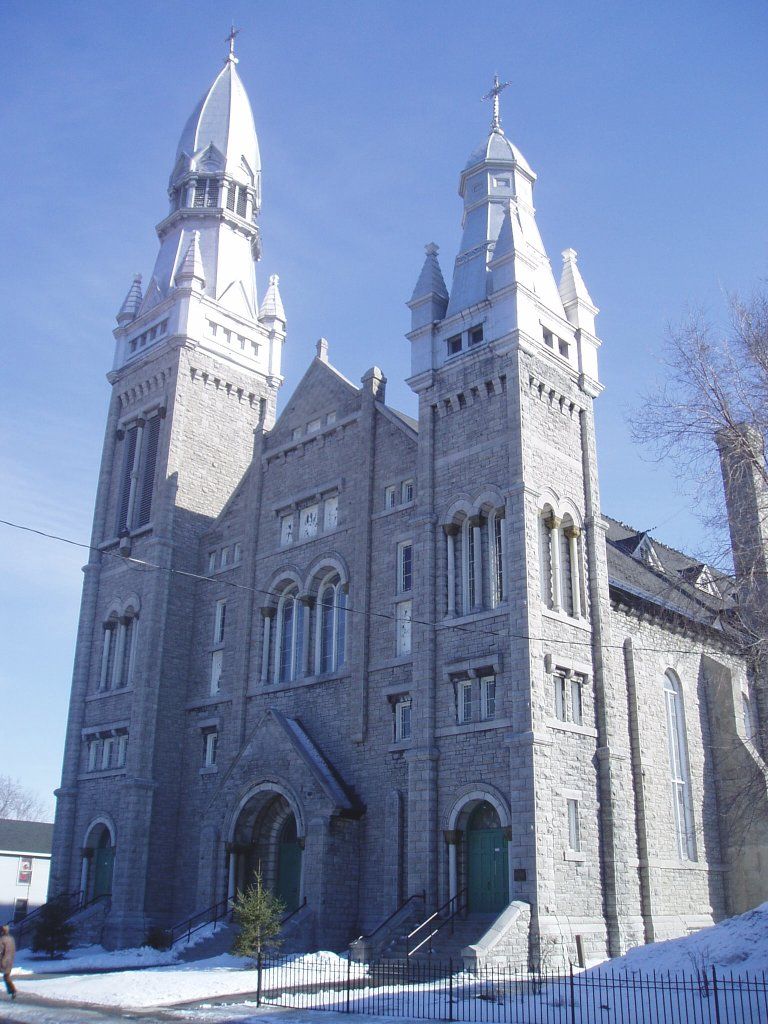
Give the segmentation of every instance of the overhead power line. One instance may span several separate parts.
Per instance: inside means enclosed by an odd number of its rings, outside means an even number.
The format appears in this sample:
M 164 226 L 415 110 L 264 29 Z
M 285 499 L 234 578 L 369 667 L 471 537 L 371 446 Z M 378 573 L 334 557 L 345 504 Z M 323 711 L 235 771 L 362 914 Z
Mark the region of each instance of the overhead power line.
M 93 545 L 27 525 L 0 518 L 0 525 L 92 552 L 99 551 L 101 555 L 116 559 L 135 568 L 148 569 L 263 596 L 275 598 L 274 591 L 254 587 L 218 576 L 213 576 L 161 565 L 157 563 L 110 551 L 105 551 Z M 495 630 L 480 623 L 455 623 L 449 620 L 440 622 L 426 619 L 411 618 L 412 624 L 423 625 L 438 629 L 455 631 L 505 639 L 515 639 L 569 647 L 581 647 L 623 651 L 623 644 L 595 644 L 592 639 L 578 640 L 560 639 Z M 657 646 L 645 647 L 632 644 L 635 652 L 699 655 L 699 650 L 687 648 L 661 648 Z M 344 610 L 348 613 L 397 622 L 396 614 L 358 609 L 345 604 Z

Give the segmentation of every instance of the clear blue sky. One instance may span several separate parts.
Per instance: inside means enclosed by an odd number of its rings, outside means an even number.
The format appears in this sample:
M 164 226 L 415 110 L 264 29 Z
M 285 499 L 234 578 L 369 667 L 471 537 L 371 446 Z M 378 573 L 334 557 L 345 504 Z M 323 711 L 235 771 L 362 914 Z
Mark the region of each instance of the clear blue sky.
M 726 289 L 749 289 L 766 274 L 768 157 L 765 142 L 768 72 L 768 7 L 763 1 L 606 3 L 313 2 L 21 3 L 4 2 L 1 30 L 4 94 L 0 118 L 5 157 L 0 216 L 4 386 L 0 406 L 0 516 L 87 541 L 107 404 L 114 316 L 135 271 L 150 274 L 156 250 L 154 227 L 166 210 L 166 186 L 179 133 L 193 105 L 221 66 L 230 17 L 239 25 L 240 72 L 251 97 L 263 156 L 263 253 L 259 281 L 277 271 L 288 316 L 283 403 L 310 360 L 318 335 L 329 337 L 331 361 L 355 381 L 374 362 L 389 376 L 389 401 L 413 412 L 414 400 L 402 381 L 408 374 L 408 299 L 428 241 L 437 241 L 448 280 L 460 231 L 459 169 L 486 131 L 490 111 L 479 101 L 496 70 L 514 85 L 503 94 L 503 126 L 540 176 L 535 195 L 540 229 L 556 268 L 563 248 L 573 245 L 592 296 L 600 307 L 601 375 L 607 390 L 598 403 L 603 509 L 680 547 L 696 547 L 698 529 L 670 475 L 645 462 L 629 442 L 624 413 L 654 377 L 665 324 L 681 317 L 687 304 L 704 304 L 720 317 Z M 84 553 L 0 527 L 1 651 L 0 771 L 15 774 L 47 798 L 59 779 Z

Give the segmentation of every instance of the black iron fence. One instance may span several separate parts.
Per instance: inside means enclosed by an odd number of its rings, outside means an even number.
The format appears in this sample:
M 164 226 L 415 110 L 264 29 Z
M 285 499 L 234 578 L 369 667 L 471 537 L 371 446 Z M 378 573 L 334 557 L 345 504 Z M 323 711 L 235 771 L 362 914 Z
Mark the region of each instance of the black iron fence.
M 503 967 L 484 967 L 470 971 L 452 962 L 392 961 L 364 964 L 322 953 L 302 958 L 262 956 L 257 964 L 257 1003 L 297 1008 L 452 1021 L 483 1022 L 498 1024 L 765 1024 L 768 1020 L 768 975 L 735 975 L 710 969 L 691 974 L 617 974 L 604 970 L 530 973 L 526 970 Z

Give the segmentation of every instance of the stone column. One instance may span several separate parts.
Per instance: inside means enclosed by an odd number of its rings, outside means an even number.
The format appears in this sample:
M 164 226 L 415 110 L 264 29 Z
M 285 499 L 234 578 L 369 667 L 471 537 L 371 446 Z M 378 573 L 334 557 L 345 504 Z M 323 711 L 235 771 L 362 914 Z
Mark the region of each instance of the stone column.
M 82 862 L 81 863 L 80 888 L 80 893 L 79 902 L 84 903 L 87 899 L 90 865 L 94 852 L 92 848 L 84 847 L 81 851 Z
M 449 899 L 454 900 L 458 895 L 459 890 L 458 867 L 458 849 L 462 836 L 461 830 L 456 829 L 454 830 L 444 830 L 444 836 L 448 849 L 449 885 Z

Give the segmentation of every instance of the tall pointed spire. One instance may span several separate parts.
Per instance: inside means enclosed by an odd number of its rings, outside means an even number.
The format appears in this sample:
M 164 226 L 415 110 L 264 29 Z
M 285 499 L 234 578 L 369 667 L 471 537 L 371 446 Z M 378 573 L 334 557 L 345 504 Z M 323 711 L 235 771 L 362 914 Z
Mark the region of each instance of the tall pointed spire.
M 205 285 L 205 278 L 199 242 L 200 235 L 199 231 L 194 231 L 191 241 L 188 247 L 184 258 L 175 276 L 176 286 L 189 283 L 202 290 Z
M 595 318 L 598 311 L 588 291 L 577 264 L 577 252 L 569 247 L 562 252 L 563 262 L 563 268 L 559 286 L 559 291 L 568 320 L 578 328 L 582 328 L 594 335 L 595 329 Z
M 269 278 L 269 284 L 259 311 L 259 320 L 271 319 L 280 320 L 285 326 L 286 318 L 284 308 L 279 289 L 279 278 L 277 274 L 272 274 Z
M 431 323 L 444 318 L 448 300 L 448 292 L 438 260 L 439 247 L 434 243 L 430 243 L 425 246 L 425 259 L 418 279 L 408 305 L 412 312 L 412 331 L 427 323 Z
M 122 325 L 129 323 L 135 319 L 139 312 L 143 299 L 141 286 L 142 274 L 135 274 L 132 283 L 116 317 L 118 324 Z

